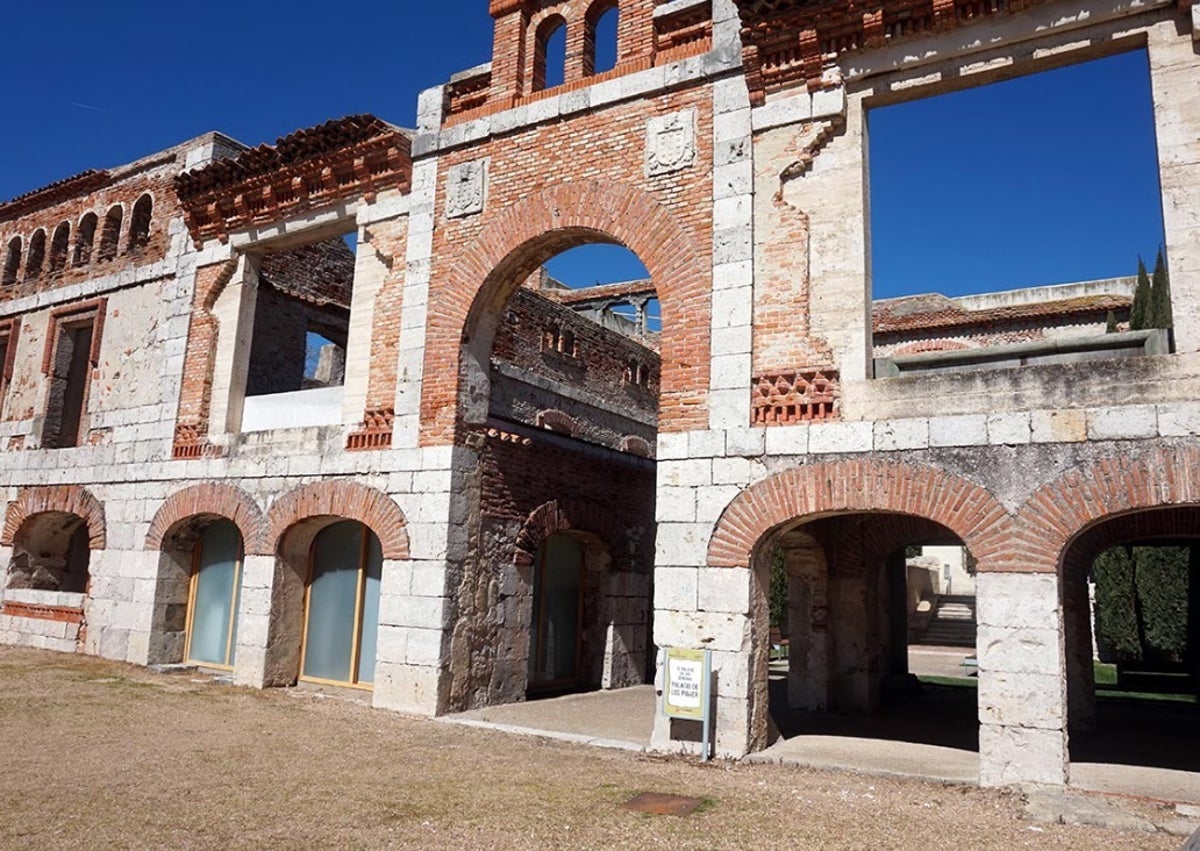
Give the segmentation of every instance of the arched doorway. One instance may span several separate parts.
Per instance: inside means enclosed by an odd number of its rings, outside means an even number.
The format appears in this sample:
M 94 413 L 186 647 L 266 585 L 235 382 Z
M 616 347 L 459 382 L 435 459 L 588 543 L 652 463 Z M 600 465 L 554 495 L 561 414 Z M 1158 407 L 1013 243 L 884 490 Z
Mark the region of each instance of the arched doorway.
M 1193 773 L 1192 788 L 1200 789 L 1195 773 L 1200 772 L 1200 507 L 1184 505 L 1149 509 L 1104 518 L 1081 532 L 1064 551 L 1060 584 L 1065 627 L 1071 782 L 1087 786 L 1096 784 L 1094 765 L 1125 765 Z
M 189 586 L 184 658 L 186 662 L 232 670 L 235 663 L 237 625 L 244 551 L 242 537 L 236 525 L 225 519 L 217 519 L 206 526 L 199 534 L 192 552 L 193 560 Z
M 535 694 L 574 689 L 579 685 L 585 576 L 584 551 L 579 541 L 570 535 L 559 533 L 548 537 L 537 553 L 533 589 L 533 599 L 529 664 L 529 693 Z
M 342 520 L 325 526 L 312 541 L 304 603 L 304 623 L 301 648 L 300 679 L 313 682 L 366 687 L 373 685 L 379 615 L 380 584 L 383 558 L 379 538 L 360 521 Z

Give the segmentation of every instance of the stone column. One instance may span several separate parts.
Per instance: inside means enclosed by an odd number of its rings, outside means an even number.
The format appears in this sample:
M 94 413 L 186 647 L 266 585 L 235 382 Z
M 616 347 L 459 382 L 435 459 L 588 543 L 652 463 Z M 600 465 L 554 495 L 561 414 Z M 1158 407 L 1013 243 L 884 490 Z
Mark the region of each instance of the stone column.
M 1058 580 L 1054 574 L 980 573 L 977 578 L 977 593 L 980 741 L 980 785 L 987 787 L 1029 784 L 1062 785 L 1067 781 L 1068 765 L 1063 639 Z
M 1093 660 L 1093 644 L 1092 609 L 1090 604 L 1086 574 L 1079 572 L 1063 580 L 1063 617 L 1068 703 L 1069 725 L 1087 729 L 1094 726 L 1096 718 L 1096 703 Z
M 1175 21 L 1167 19 L 1156 24 L 1147 31 L 1147 48 L 1149 57 L 1165 237 L 1174 306 L 1175 343 L 1178 351 L 1191 352 L 1200 350 L 1200 201 L 1195 188 L 1200 182 L 1200 101 L 1194 94 L 1200 86 L 1200 68 L 1197 64 L 1195 43 L 1177 32 Z
M 272 671 L 268 658 L 268 647 L 272 637 L 272 598 L 275 590 L 277 567 L 275 557 L 266 555 L 247 555 L 243 558 L 241 587 L 239 597 L 235 660 L 233 679 L 236 684 L 255 688 L 291 684 L 298 672 L 298 668 L 290 672 L 290 678 L 279 681 L 287 673 L 277 669 Z M 294 629 L 302 629 L 302 624 L 296 624 Z
M 878 632 L 877 582 L 862 575 L 832 576 L 829 585 L 830 626 L 833 647 L 832 682 L 830 692 L 830 708 L 837 711 L 868 713 L 877 710 L 880 691 L 876 667 L 872 662 L 874 639 Z
M 389 560 L 384 562 L 380 593 L 380 613 L 373 706 L 410 713 L 433 716 L 443 711 L 443 646 L 449 608 L 445 593 L 445 566 L 443 562 L 420 560 L 403 561 Z
M 784 550 L 789 579 L 788 611 L 789 641 L 788 704 L 793 709 L 824 712 L 829 706 L 829 633 L 826 621 L 828 588 L 828 579 L 824 554 L 814 542 L 805 547 L 790 547 Z

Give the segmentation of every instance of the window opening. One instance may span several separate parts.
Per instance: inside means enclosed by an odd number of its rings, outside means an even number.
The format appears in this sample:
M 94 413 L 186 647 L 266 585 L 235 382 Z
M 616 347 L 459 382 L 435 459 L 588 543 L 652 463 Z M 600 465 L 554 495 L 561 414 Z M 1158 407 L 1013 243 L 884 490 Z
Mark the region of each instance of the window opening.
M 141 250 L 148 243 L 151 225 L 153 201 L 149 195 L 142 195 L 135 204 L 131 215 L 128 248 L 131 253 Z
M 99 261 L 106 261 L 114 259 L 117 255 L 119 249 L 123 215 L 123 209 L 118 205 L 110 209 L 105 218 L 101 238 L 98 257 Z
M 238 611 L 243 553 L 242 538 L 236 525 L 227 520 L 218 520 L 208 525 L 196 543 L 190 584 L 185 658 L 191 662 L 231 669 L 235 663 Z
M 14 286 L 17 280 L 20 267 L 22 248 L 22 242 L 20 237 L 15 237 L 8 242 L 2 281 L 4 287 Z
M 585 65 L 584 69 L 585 75 L 599 74 L 614 69 L 618 60 L 618 36 L 620 12 L 616 3 L 600 1 L 588 12 L 584 59 Z
M 302 648 L 301 679 L 367 687 L 373 683 L 379 610 L 379 593 L 382 569 L 382 550 L 378 537 L 363 524 L 356 521 L 339 521 L 323 529 L 314 539 L 311 550 L 309 577 L 306 588 L 304 638 Z
M 98 223 L 98 216 L 94 213 L 88 213 L 81 219 L 77 235 L 73 263 L 76 267 L 85 265 L 90 262 Z
M 565 73 L 567 29 L 565 20 L 560 16 L 554 15 L 543 21 L 537 31 L 532 87 L 534 91 L 549 89 L 562 85 L 565 81 Z
M 62 222 L 55 230 L 52 238 L 50 251 L 49 268 L 52 273 L 61 271 L 66 267 L 70 248 L 70 223 Z
M 46 240 L 46 234 L 44 230 L 38 229 L 31 238 L 26 263 L 26 278 L 36 278 L 41 275 L 45 256 Z
M 59 325 L 57 342 L 52 363 L 47 409 L 44 422 L 42 444 L 46 448 L 72 447 L 78 445 L 91 371 L 91 352 L 93 340 L 94 322 L 89 320 Z

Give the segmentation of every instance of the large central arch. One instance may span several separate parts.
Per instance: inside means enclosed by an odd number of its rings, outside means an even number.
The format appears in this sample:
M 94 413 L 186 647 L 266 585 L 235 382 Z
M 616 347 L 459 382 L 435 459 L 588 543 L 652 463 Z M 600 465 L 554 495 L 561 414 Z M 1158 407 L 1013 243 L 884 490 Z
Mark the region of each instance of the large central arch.
M 635 253 L 650 273 L 666 318 L 661 342 L 663 368 L 660 401 L 660 429 L 676 431 L 707 427 L 706 389 L 709 383 L 710 273 L 705 262 L 711 249 L 700 248 L 672 211 L 643 190 L 623 184 L 579 180 L 549 188 L 495 214 L 470 246 L 464 249 L 446 281 L 431 292 L 421 414 L 424 444 L 446 443 L 452 438 L 459 415 L 469 422 L 481 420 L 486 408 L 488 360 L 497 323 L 510 296 L 531 273 L 556 254 L 583 243 L 621 244 Z

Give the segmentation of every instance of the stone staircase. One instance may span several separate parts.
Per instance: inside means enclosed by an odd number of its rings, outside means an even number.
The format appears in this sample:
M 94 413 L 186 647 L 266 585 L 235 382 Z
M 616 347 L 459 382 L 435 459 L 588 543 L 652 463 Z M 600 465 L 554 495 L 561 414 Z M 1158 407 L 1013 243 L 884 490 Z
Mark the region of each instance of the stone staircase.
M 976 644 L 976 601 L 974 596 L 960 595 L 943 595 L 939 599 L 923 635 L 918 643 L 925 645 L 959 647 L 975 649 Z

